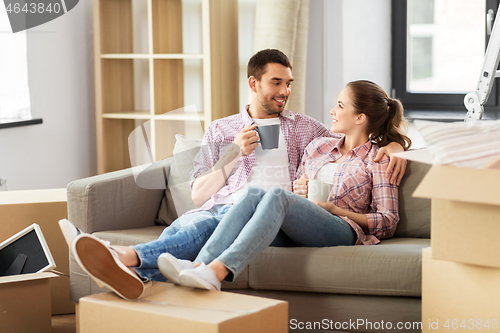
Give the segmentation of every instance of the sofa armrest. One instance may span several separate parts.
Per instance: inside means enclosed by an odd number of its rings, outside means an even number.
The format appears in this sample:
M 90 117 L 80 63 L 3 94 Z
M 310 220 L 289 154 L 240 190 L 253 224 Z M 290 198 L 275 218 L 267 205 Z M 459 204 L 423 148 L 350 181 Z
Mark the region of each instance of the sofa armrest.
M 171 157 L 153 164 L 141 172 L 139 178 L 135 179 L 134 172 L 132 168 L 78 180 L 71 182 L 67 187 L 68 211 L 68 219 L 84 232 L 91 233 L 108 230 L 117 230 L 138 228 L 154 226 L 161 201 L 164 195 L 166 183 L 170 168 Z

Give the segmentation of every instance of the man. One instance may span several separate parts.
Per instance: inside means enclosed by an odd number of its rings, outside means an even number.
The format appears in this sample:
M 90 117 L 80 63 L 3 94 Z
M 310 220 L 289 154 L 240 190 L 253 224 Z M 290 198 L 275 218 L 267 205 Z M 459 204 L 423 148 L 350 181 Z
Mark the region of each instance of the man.
M 78 263 L 101 285 L 105 285 L 124 298 L 133 299 L 140 297 L 146 289 L 143 281 L 156 280 L 165 281 L 159 270 L 163 268 L 176 271 L 167 275 L 174 277 L 170 282 L 178 283 L 175 277 L 184 268 L 192 268 L 189 261 L 161 263 L 169 256 L 160 257 L 164 253 L 170 253 L 174 258 L 190 260 L 194 259 L 238 196 L 250 184 L 267 190 L 275 185 L 291 191 L 293 182 L 305 148 L 314 138 L 328 136 L 337 136 L 321 123 L 313 118 L 286 110 L 285 105 L 290 95 L 293 80 L 291 64 L 285 54 L 278 50 L 267 49 L 256 53 L 248 63 L 248 81 L 251 92 L 251 102 L 242 113 L 217 120 L 210 124 L 204 136 L 200 152 L 195 158 L 191 177 L 192 199 L 200 209 L 186 213 L 165 229 L 158 240 L 130 247 L 110 247 L 92 235 L 81 234 L 68 222 L 61 222 L 61 227 Z M 263 150 L 259 143 L 256 127 L 271 124 L 280 124 L 280 146 L 274 150 Z M 407 162 L 393 158 L 387 172 L 387 176 L 392 174 L 391 181 L 400 182 Z M 376 159 L 393 152 L 404 151 L 400 144 L 393 143 L 382 149 Z M 272 245 L 280 245 L 284 240 L 277 239 Z M 175 266 L 180 264 L 187 267 Z

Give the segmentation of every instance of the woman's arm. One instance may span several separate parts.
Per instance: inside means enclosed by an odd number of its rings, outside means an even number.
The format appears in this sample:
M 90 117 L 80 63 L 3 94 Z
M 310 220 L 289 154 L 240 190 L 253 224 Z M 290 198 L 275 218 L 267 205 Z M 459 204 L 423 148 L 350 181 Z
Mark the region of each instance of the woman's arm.
M 389 179 L 385 177 L 385 172 L 387 164 L 389 164 L 389 158 L 385 155 L 381 162 L 370 165 L 368 170 L 372 176 L 372 187 L 370 209 L 369 213 L 361 214 L 339 208 L 334 203 L 330 202 L 317 203 L 318 205 L 331 213 L 341 217 L 346 217 L 357 223 L 363 230 L 366 235 L 373 235 L 379 239 L 388 238 L 392 237 L 396 229 L 397 224 L 399 220 L 398 209 L 398 187 L 394 184 L 390 184 Z
M 390 162 L 386 170 L 385 177 L 388 178 L 390 177 L 389 183 L 399 185 L 404 175 L 406 170 L 407 162 L 405 159 L 393 156 L 394 153 L 404 152 L 404 148 L 400 144 L 395 142 L 391 142 L 391 143 L 384 147 L 380 148 L 377 154 L 373 160 L 375 162 L 379 162 L 384 156 L 388 156 L 390 158 Z
M 340 208 L 332 202 L 320 202 L 312 201 L 319 206 L 331 213 L 340 217 L 346 217 L 357 223 L 363 230 L 367 234 L 369 233 L 368 218 L 366 214 L 357 213 Z
M 397 223 L 399 222 L 398 205 L 398 186 L 390 182 L 385 173 L 387 164 L 390 163 L 388 157 L 384 157 L 380 162 L 372 164 L 370 167 L 370 171 L 372 175 L 372 199 L 370 207 L 371 212 L 366 214 L 368 221 L 369 234 L 373 235 L 379 239 L 389 238 L 392 237 L 396 229 Z

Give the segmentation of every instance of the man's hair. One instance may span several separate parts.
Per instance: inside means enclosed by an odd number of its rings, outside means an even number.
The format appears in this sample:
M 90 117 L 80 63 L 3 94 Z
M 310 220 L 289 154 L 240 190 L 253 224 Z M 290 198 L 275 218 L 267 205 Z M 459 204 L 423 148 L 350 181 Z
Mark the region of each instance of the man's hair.
M 266 49 L 258 52 L 251 57 L 248 63 L 247 70 L 247 76 L 248 78 L 252 76 L 260 81 L 262 76 L 265 72 L 267 64 L 270 63 L 277 63 L 282 65 L 288 68 L 292 69 L 292 66 L 287 56 L 282 52 L 276 49 Z

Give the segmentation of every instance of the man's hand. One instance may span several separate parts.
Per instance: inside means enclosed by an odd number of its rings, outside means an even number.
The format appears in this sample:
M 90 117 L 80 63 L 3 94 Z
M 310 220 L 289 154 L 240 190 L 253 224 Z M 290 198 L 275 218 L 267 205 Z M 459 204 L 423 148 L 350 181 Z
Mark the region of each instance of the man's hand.
M 294 181 L 293 186 L 293 192 L 305 198 L 307 198 L 308 188 L 308 176 L 305 174 L 303 174 L 302 177 Z
M 380 148 L 376 156 L 373 160 L 374 162 L 378 162 L 385 154 L 390 158 L 390 162 L 387 168 L 386 173 L 386 178 L 389 178 L 392 171 L 392 176 L 390 179 L 390 184 L 394 184 L 399 185 L 403 177 L 406 170 L 407 162 L 405 159 L 397 157 L 392 156 L 393 154 L 404 151 L 403 147 L 397 143 L 393 142 L 384 147 Z
M 241 154 L 244 156 L 250 155 L 255 149 L 258 145 L 258 141 L 259 139 L 255 130 L 256 125 L 250 125 L 243 128 L 236 137 L 233 142 L 240 147 Z

